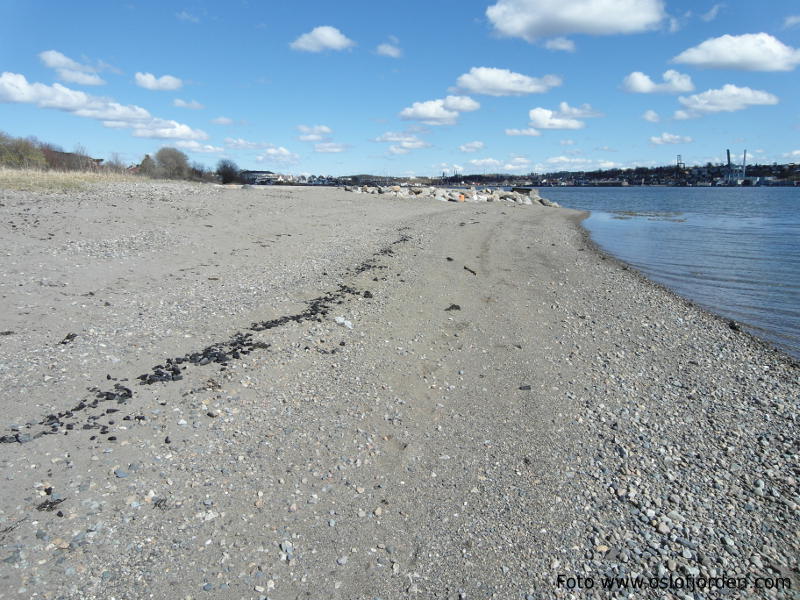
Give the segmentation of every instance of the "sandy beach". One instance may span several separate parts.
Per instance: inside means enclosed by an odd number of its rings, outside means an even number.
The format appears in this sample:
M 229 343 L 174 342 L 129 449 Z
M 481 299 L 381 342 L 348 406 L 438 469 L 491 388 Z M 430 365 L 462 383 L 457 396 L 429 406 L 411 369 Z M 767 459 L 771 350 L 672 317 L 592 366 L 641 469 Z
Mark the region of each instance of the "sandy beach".
M 97 184 L 66 192 L 0 190 L 0 254 L 2 258 L 0 338 L 0 598 L 458 599 L 643 598 L 796 598 L 800 587 L 800 493 L 798 486 L 800 368 L 790 358 L 669 292 L 594 248 L 579 225 L 584 214 L 566 209 L 495 202 L 471 204 L 350 193 L 334 188 L 259 186 L 248 188 L 146 181 Z

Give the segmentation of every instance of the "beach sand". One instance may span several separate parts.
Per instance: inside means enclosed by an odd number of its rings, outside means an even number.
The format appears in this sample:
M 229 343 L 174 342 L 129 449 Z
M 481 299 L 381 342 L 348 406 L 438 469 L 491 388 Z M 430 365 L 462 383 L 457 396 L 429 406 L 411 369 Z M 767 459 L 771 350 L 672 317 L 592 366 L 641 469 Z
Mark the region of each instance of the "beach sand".
M 792 360 L 667 291 L 593 248 L 579 224 L 584 214 L 565 209 L 497 203 L 469 204 L 360 195 L 329 188 L 258 187 L 243 189 L 184 183 L 119 182 L 60 193 L 0 190 L 2 276 L 0 341 L 0 598 L 364 598 L 520 599 L 622 597 L 600 589 L 602 576 L 640 575 L 647 578 L 750 577 L 731 597 L 792 597 L 792 591 L 757 589 L 757 583 L 799 589 L 798 400 L 800 370 Z M 644 589 L 634 597 L 704 598 L 719 592 Z

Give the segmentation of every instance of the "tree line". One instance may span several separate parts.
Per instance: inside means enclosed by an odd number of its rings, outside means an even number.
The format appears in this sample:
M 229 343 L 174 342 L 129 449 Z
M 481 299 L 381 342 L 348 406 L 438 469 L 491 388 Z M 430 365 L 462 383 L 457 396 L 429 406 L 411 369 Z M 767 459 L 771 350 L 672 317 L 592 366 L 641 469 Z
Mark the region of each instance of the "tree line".
M 221 159 L 213 170 L 198 162 L 190 163 L 188 155 L 174 147 L 162 147 L 152 157 L 147 153 L 139 164 L 125 165 L 119 154 L 114 153 L 109 160 L 91 158 L 83 147 L 79 145 L 71 152 L 67 152 L 60 146 L 39 140 L 35 137 L 23 138 L 16 138 L 0 131 L 0 166 L 23 169 L 53 170 L 62 171 L 100 171 L 136 174 L 151 178 L 187 180 L 228 183 L 241 183 L 240 171 L 236 163 L 228 159 Z

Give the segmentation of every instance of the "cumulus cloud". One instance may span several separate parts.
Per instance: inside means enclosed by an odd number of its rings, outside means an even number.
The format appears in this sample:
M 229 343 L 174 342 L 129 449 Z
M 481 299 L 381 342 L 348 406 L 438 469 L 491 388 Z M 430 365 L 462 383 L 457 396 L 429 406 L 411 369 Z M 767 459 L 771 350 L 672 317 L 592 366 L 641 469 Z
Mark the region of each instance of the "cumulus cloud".
M 233 119 L 224 116 L 220 116 L 211 120 L 212 123 L 219 125 L 230 125 L 234 123 Z
M 376 142 L 390 143 L 388 151 L 392 154 L 398 155 L 403 154 L 407 154 L 412 150 L 430 147 L 429 143 L 410 133 L 398 132 L 387 132 L 372 140 Z
M 655 145 L 676 144 L 689 143 L 693 141 L 691 137 L 676 135 L 665 132 L 658 136 L 654 136 L 650 137 L 650 142 Z
M 205 106 L 195 100 L 187 101 L 179 98 L 175 98 L 172 104 L 176 107 L 185 108 L 195 110 L 205 109 Z
M 327 50 L 341 51 L 349 48 L 355 46 L 355 42 L 346 37 L 339 29 L 331 26 L 318 26 L 310 32 L 303 34 L 290 44 L 290 47 L 295 50 L 315 53 Z
M 501 166 L 503 163 L 502 161 L 492 158 L 485 158 L 481 159 L 474 159 L 469 161 L 469 164 L 479 168 L 492 168 Z
M 175 144 L 177 146 L 191 152 L 202 153 L 220 153 L 224 151 L 224 147 L 209 145 L 211 144 L 202 144 L 196 141 L 192 140 L 190 141 L 180 141 Z
M 206 133 L 202 131 L 193 129 L 186 125 L 173 120 L 155 119 L 147 123 L 133 123 L 133 137 L 164 139 L 195 140 L 204 140 L 208 137 Z
M 538 107 L 533 109 L 529 112 L 530 124 L 532 127 L 542 129 L 566 129 L 571 130 L 585 128 L 585 123 L 578 119 L 585 118 L 598 117 L 602 115 L 594 110 L 589 104 L 584 104 L 579 107 L 572 107 L 565 102 L 561 102 L 558 111 Z
M 633 93 L 655 93 L 659 92 L 670 93 L 682 93 L 689 92 L 694 90 L 694 85 L 689 75 L 682 74 L 674 70 L 667 70 L 662 76 L 664 83 L 654 83 L 651 78 L 642 72 L 632 72 L 624 79 L 622 88 L 626 91 Z
M 392 58 L 402 58 L 402 50 L 399 46 L 399 41 L 395 36 L 390 36 L 390 41 L 387 43 L 383 43 L 377 46 L 376 50 L 377 54 Z
M 545 129 L 582 129 L 587 125 L 581 120 L 560 117 L 557 112 L 544 108 L 533 108 L 528 114 L 531 120 L 531 124 L 534 128 Z
M 422 102 L 416 102 L 401 111 L 400 118 L 404 120 L 417 120 L 429 125 L 450 125 L 455 124 L 460 112 L 476 111 L 481 105 L 467 96 L 456 96 L 450 95 L 443 99 L 439 99 Z
M 208 138 L 206 133 L 175 121 L 154 117 L 144 108 L 134 105 L 123 105 L 112 99 L 94 96 L 64 86 L 60 84 L 47 85 L 40 83 L 30 83 L 23 75 L 4 71 L 0 77 L 0 102 L 33 104 L 39 107 L 60 110 L 77 116 L 99 120 L 106 127 L 119 129 L 124 128 L 131 129 L 135 137 L 163 139 L 203 140 Z
M 563 37 L 558 37 L 548 40 L 545 44 L 545 48 L 551 50 L 558 51 L 575 52 L 575 45 L 573 41 L 567 38 Z
M 472 141 L 459 146 L 459 150 L 463 152 L 472 153 L 470 152 L 475 152 L 484 148 L 485 144 L 481 141 Z
M 660 122 L 660 117 L 656 111 L 649 109 L 643 113 L 642 118 L 647 121 L 654 123 Z
M 517 129 L 512 128 L 510 129 L 505 129 L 505 134 L 509 136 L 540 136 L 541 132 L 533 128 Z
M 228 148 L 237 149 L 258 149 L 270 146 L 270 145 L 262 142 L 255 142 L 243 139 L 244 138 L 236 138 L 226 137 L 224 142 Z
M 571 0 L 567 2 L 563 0 L 500 0 L 487 8 L 486 15 L 498 33 L 510 37 L 519 37 L 531 42 L 541 38 L 577 33 L 599 35 L 624 34 L 635 33 L 657 28 L 666 16 L 662 0 Z
M 754 90 L 748 87 L 739 87 L 728 83 L 720 89 L 713 89 L 687 97 L 679 97 L 679 101 L 685 108 L 675 112 L 674 119 L 688 119 L 721 112 L 732 112 L 742 110 L 751 106 L 762 105 L 775 105 L 780 101 L 775 95 L 761 90 Z
M 481 170 L 494 169 L 498 172 L 519 171 L 526 171 L 530 169 L 531 164 L 530 160 L 524 157 L 518 156 L 506 161 L 499 160 L 494 158 L 489 158 L 475 159 L 468 161 L 471 166 Z
M 182 80 L 171 75 L 165 75 L 157 77 L 151 73 L 145 73 L 137 72 L 135 75 L 135 81 L 137 85 L 146 89 L 156 91 L 164 91 L 175 90 L 181 88 L 183 84 Z
M 462 75 L 457 79 L 457 88 L 470 93 L 500 96 L 521 95 L 546 92 L 553 87 L 561 85 L 562 80 L 554 75 L 546 75 L 541 78 L 531 77 L 505 69 L 482 67 L 472 67 L 469 72 Z
M 752 71 L 792 71 L 800 62 L 800 50 L 787 46 L 771 35 L 762 32 L 757 34 L 729 35 L 709 39 L 694 47 L 690 48 L 673 58 L 672 62 L 688 64 L 705 68 L 734 69 Z
M 507 171 L 518 171 L 529 170 L 531 165 L 530 160 L 524 157 L 514 157 L 508 162 L 502 168 Z
M 268 145 L 261 154 L 256 157 L 256 161 L 261 162 L 272 163 L 289 164 L 296 163 L 299 159 L 298 155 L 281 146 Z
M 328 126 L 322 125 L 306 126 L 308 125 L 298 125 L 297 128 L 301 134 L 298 138 L 300 141 L 311 142 L 319 142 L 328 138 L 326 137 L 333 132 Z
M 98 69 L 89 65 L 79 63 L 59 52 L 54 50 L 48 50 L 40 53 L 39 58 L 47 67 L 56 70 L 58 76 L 62 81 L 84 85 L 102 85 L 106 83 L 97 73 Z
M 592 108 L 591 105 L 585 103 L 579 107 L 572 107 L 567 103 L 562 101 L 559 105 L 559 115 L 562 116 L 580 118 L 590 118 L 603 116 L 602 114 Z
M 448 110 L 454 110 L 460 112 L 468 112 L 477 110 L 480 108 L 480 104 L 468 96 L 461 96 L 449 95 L 444 99 L 443 104 L 444 108 Z
M 346 144 L 331 142 L 323 142 L 314 144 L 314 151 L 318 153 L 340 153 L 345 151 L 349 148 Z

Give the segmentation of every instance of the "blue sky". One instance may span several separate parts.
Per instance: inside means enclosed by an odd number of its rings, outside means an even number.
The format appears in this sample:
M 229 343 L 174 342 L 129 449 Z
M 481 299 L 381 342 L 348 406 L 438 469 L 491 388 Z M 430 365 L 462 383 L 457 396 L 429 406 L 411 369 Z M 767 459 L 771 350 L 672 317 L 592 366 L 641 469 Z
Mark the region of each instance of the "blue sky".
M 575 170 L 673 163 L 679 153 L 688 165 L 722 161 L 726 147 L 738 155 L 745 147 L 753 162 L 800 162 L 800 4 L 795 0 L 746 1 L 624 0 L 495 0 L 254 2 L 0 2 L 0 130 L 15 136 L 35 136 L 70 150 L 80 143 L 92 156 L 109 158 L 114 151 L 132 163 L 166 145 L 182 148 L 194 160 L 213 167 L 220 158 L 231 158 L 244 168 L 290 173 L 427 175 L 456 170 L 464 173 Z

